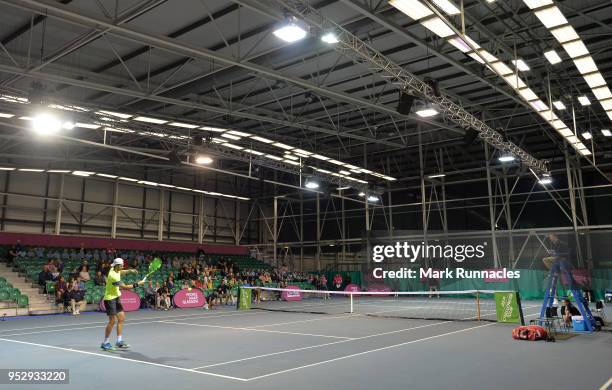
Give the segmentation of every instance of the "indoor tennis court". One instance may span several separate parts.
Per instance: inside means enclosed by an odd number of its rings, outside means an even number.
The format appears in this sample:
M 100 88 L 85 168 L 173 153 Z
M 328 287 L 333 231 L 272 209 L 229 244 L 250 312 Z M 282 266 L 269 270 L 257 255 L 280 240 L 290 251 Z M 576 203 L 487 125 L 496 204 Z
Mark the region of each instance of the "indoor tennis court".
M 204 384 L 212 388 L 245 389 L 262 389 L 288 386 L 295 389 L 328 388 L 354 389 L 359 388 L 396 388 L 408 386 L 425 389 L 445 388 L 450 382 L 457 389 L 493 388 L 501 381 L 525 388 L 543 387 L 560 389 L 600 388 L 610 372 L 609 351 L 612 334 L 585 334 L 560 343 L 516 343 L 509 337 L 510 325 L 493 322 L 416 320 L 368 317 L 364 314 L 324 314 L 277 312 L 254 310 L 243 312 L 223 308 L 207 312 L 192 309 L 172 312 L 149 312 L 130 313 L 124 331 L 132 346 L 130 350 L 111 353 L 99 351 L 97 340 L 107 320 L 101 312 L 84 315 L 76 322 L 69 316 L 56 315 L 39 318 L 15 318 L 0 323 L 3 360 L 15 366 L 70 368 L 70 383 L 62 388 L 104 388 L 119 383 L 123 386 L 146 386 L 154 383 L 157 388 L 187 388 Z M 568 364 L 568 356 L 589 356 L 589 365 Z M 543 361 L 548 362 L 541 371 L 532 369 Z M 328 304 L 311 302 L 311 308 Z M 526 316 L 533 314 L 533 309 L 527 309 Z
M 420 390 L 424 389 L 507 390 L 612 390 L 612 0 L 0 0 L 0 389 L 38 389 L 49 383 L 60 389 L 97 390 L 277 390 Z

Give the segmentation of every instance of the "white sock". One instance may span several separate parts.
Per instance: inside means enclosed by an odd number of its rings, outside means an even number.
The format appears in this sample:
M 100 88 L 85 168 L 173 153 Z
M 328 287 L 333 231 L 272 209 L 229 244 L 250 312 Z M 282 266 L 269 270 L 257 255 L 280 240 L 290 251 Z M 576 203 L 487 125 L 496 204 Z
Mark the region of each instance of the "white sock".
M 110 338 L 105 338 L 104 341 L 105 344 L 110 342 Z
M 118 335 L 117 340 L 117 342 L 122 342 L 122 335 Z

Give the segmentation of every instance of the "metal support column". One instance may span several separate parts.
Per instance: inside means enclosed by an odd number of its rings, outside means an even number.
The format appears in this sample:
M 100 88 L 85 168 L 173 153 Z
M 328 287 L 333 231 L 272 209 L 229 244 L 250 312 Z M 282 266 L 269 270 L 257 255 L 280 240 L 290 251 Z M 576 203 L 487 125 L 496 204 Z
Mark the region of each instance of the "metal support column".
M 343 194 L 343 190 L 340 191 L 340 196 L 342 196 L 341 201 L 341 223 L 342 235 L 341 237 L 343 241 L 342 242 L 342 263 L 346 262 L 346 225 L 345 204 L 345 200 Z
M 235 245 L 239 245 L 240 243 L 240 231 L 241 233 L 240 226 L 240 206 L 238 201 L 234 201 L 235 209 L 235 238 Z
M 484 143 L 485 156 L 486 168 L 487 186 L 489 207 L 490 223 L 491 236 L 492 244 L 494 268 L 499 268 L 499 262 L 496 237 L 495 224 L 495 212 L 493 206 L 493 197 L 491 183 L 491 176 L 490 161 L 489 148 L 488 144 Z
M 582 268 L 583 262 L 581 249 L 578 231 L 578 227 L 576 207 L 575 191 L 574 186 L 574 177 L 572 171 L 572 167 L 570 162 L 570 158 L 566 147 L 565 152 L 566 172 L 571 212 L 575 244 L 576 244 L 577 266 Z
M 426 197 L 425 177 L 424 168 L 424 158 L 423 151 L 422 134 L 422 130 L 420 122 L 417 125 L 419 153 L 420 186 L 421 194 L 421 212 L 422 216 L 423 238 L 425 245 L 427 245 L 428 227 Z M 426 257 L 425 262 L 425 267 L 429 267 L 429 261 Z
M 508 184 L 508 180 L 506 172 L 504 172 L 504 189 L 506 196 L 506 208 L 505 210 L 507 226 L 508 234 L 508 259 L 509 261 L 508 266 L 510 267 L 512 263 L 512 259 L 515 259 L 514 242 L 512 232 L 512 226 L 511 204 L 510 200 L 511 196 Z
M 119 189 L 119 184 L 118 180 L 115 180 L 114 184 L 113 203 L 112 207 L 111 232 L 111 238 L 116 238 L 117 224 L 118 211 Z M 63 174 L 62 176 L 62 183 L 63 181 Z
M 203 243 L 204 233 L 204 199 L 203 195 L 199 195 L 199 199 L 198 218 L 198 243 L 201 244 Z
M 164 190 L 160 190 L 159 197 L 159 210 L 158 231 L 158 241 L 163 241 L 163 237 L 164 209 L 164 195 L 165 191 Z
M 317 271 L 321 270 L 320 254 L 321 250 L 320 242 L 321 236 L 320 213 L 320 196 L 318 192 L 316 195 L 316 242 L 317 242 L 315 258 L 316 262 L 316 267 Z
M 61 226 L 62 212 L 63 204 L 64 188 L 65 176 L 66 175 L 62 174 L 60 180 L 60 186 L 58 198 L 58 203 L 56 213 L 56 217 L 54 234 L 59 235 L 61 230 Z
M 279 197 L 275 196 L 273 202 L 273 263 L 275 267 L 278 267 L 277 260 L 277 247 L 278 231 L 277 233 L 278 226 L 277 222 L 278 212 L 278 198 Z
M 304 225 L 303 212 L 304 214 L 303 205 L 303 192 L 300 192 L 300 272 L 304 271 L 303 267 L 304 259 L 304 231 L 303 227 Z
M 583 224 L 585 226 L 590 226 L 589 221 L 586 203 L 586 198 L 584 190 L 584 185 L 582 173 L 582 169 L 580 164 L 580 160 L 578 160 L 576 169 L 578 182 L 578 194 L 582 212 Z M 588 270 L 593 268 L 593 263 L 592 246 L 590 230 L 582 231 L 586 236 L 586 262 Z

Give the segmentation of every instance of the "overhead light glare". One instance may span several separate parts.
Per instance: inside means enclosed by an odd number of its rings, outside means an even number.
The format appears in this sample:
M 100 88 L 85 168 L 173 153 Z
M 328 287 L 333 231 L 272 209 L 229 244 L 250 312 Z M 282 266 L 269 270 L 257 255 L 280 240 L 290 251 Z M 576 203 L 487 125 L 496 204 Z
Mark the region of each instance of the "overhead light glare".
M 141 122 L 156 124 L 164 124 L 168 122 L 167 120 L 163 120 L 155 118 L 147 117 L 143 116 L 140 116 L 133 118 L 133 120 Z
M 41 135 L 51 135 L 56 133 L 60 131 L 61 127 L 61 122 L 58 117 L 52 114 L 48 113 L 40 113 L 33 118 L 32 123 L 32 127 L 35 132 Z
M 196 129 L 194 128 L 200 127 L 198 125 L 188 124 L 189 123 L 175 122 L 170 122 L 168 125 L 176 127 L 191 129 Z
M 305 29 L 298 24 L 294 18 L 281 26 L 273 32 L 276 37 L 286 42 L 291 43 L 298 41 L 306 37 L 307 33 Z
M 339 40 L 336 34 L 332 32 L 328 32 L 321 36 L 321 40 L 326 43 L 329 44 L 334 44 L 339 42 Z
M 198 155 L 195 160 L 197 164 L 200 164 L 205 165 L 210 164 L 214 161 L 213 160 L 210 156 L 202 155 Z
M 73 171 L 72 174 L 77 176 L 88 177 L 96 173 L 94 172 L 84 171 L 80 171 L 76 170 L 78 171 Z
M 433 13 L 428 7 L 418 0 L 392 0 L 388 3 L 396 8 L 411 18 L 416 20 L 432 15 Z

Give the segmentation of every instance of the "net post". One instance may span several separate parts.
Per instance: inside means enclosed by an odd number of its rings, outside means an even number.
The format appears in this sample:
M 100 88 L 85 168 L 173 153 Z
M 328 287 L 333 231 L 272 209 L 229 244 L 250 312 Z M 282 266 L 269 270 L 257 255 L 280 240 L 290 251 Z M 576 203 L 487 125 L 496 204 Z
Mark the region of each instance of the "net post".
M 476 298 L 477 316 L 477 321 L 480 321 L 480 307 L 479 292 L 480 291 L 476 290 Z
M 525 326 L 525 321 L 523 313 L 521 300 L 520 296 L 520 292 L 518 290 L 514 293 L 516 293 L 516 299 L 520 317 L 521 325 Z
M 349 294 L 350 298 L 350 312 L 352 315 L 354 311 L 353 300 L 353 294 L 352 290 Z

